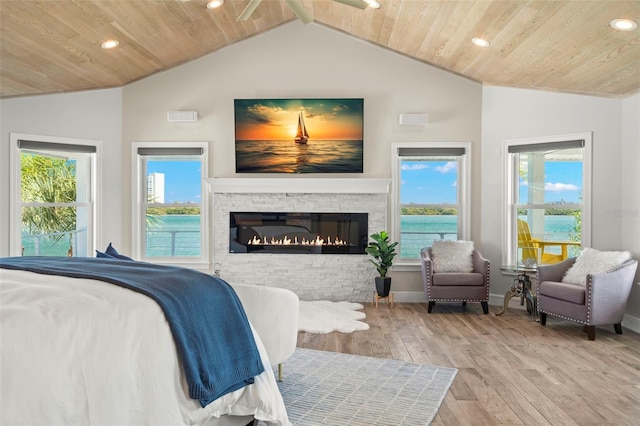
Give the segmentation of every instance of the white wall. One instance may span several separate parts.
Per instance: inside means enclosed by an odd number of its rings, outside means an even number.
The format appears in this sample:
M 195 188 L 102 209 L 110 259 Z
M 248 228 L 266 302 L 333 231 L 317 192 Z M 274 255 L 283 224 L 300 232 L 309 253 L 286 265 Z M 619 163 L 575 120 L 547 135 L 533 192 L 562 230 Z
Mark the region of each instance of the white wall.
M 235 176 L 233 99 L 238 98 L 260 98 L 363 97 L 365 106 L 364 159 L 364 173 L 360 175 L 336 175 L 332 177 L 391 177 L 391 143 L 395 141 L 471 141 L 475 154 L 479 152 L 482 85 L 312 23 L 308 25 L 295 21 L 176 68 L 129 85 L 124 88 L 123 174 L 125 185 L 130 184 L 130 143 L 134 141 L 211 141 L 210 175 L 217 177 Z M 428 112 L 432 123 L 427 127 L 398 125 L 398 114 L 403 112 Z M 395 290 L 410 288 L 422 293 L 422 286 L 418 273 L 394 273 Z M 201 118 L 195 123 L 169 124 L 166 119 L 167 110 L 197 110 Z M 480 162 L 477 154 L 473 178 L 475 203 L 479 202 Z M 474 236 L 479 236 L 479 216 L 475 216 Z M 130 221 L 125 212 L 125 235 L 129 235 Z M 124 211 L 128 213 L 131 200 L 124 196 Z
M 632 252 L 633 257 L 640 260 L 640 93 L 626 99 L 622 103 L 622 131 L 621 172 L 621 213 L 620 217 L 621 235 L 621 247 Z M 640 319 L 640 285 L 634 285 L 631 294 L 628 306 L 627 313 Z M 640 269 L 636 275 L 636 282 L 640 283 Z
M 593 132 L 592 211 L 592 247 L 602 250 L 634 250 L 628 238 L 622 239 L 623 231 L 620 218 L 607 213 L 612 209 L 623 209 L 623 195 L 631 191 L 631 183 L 625 192 L 620 182 L 623 176 L 627 179 L 633 177 L 631 172 L 621 172 L 620 164 L 624 153 L 635 149 L 636 161 L 625 159 L 628 169 L 637 163 L 637 142 L 638 128 L 635 129 L 635 146 L 630 124 L 623 141 L 622 120 L 623 100 L 509 88 L 483 87 L 482 150 L 482 201 L 481 205 L 482 221 L 482 244 L 484 254 L 492 260 L 491 295 L 504 295 L 513 281 L 513 276 L 503 276 L 500 272 L 502 231 L 502 196 L 503 192 L 501 147 L 504 140 L 589 132 Z M 638 109 L 636 105 L 636 118 L 634 122 L 637 127 Z M 638 191 L 636 173 L 634 191 Z M 637 222 L 639 217 L 624 219 Z M 638 199 L 636 194 L 635 201 L 637 207 Z M 636 252 L 639 245 L 635 242 Z
M 123 190 L 120 170 L 122 123 L 122 89 L 108 89 L 65 94 L 47 95 L 0 100 L 0 201 L 0 256 L 9 256 L 9 133 L 17 133 L 98 140 L 103 142 L 103 169 L 105 181 L 102 190 L 102 208 L 101 215 L 103 223 L 99 230 L 103 236 L 98 235 L 98 247 L 106 246 L 110 240 L 117 244 L 121 238 L 121 201 Z

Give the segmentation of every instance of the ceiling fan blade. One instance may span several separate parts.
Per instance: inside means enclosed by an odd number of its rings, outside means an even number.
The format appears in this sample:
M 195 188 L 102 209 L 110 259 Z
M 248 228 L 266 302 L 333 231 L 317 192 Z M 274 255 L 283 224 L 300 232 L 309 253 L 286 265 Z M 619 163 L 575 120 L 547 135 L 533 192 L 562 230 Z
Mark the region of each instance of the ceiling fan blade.
M 363 0 L 333 0 L 333 1 L 350 6 L 358 8 L 363 10 L 367 8 L 368 4 Z
M 285 0 L 285 2 L 296 16 L 305 24 L 307 24 L 313 21 L 312 16 L 308 12 L 301 4 L 300 0 Z
M 251 15 L 257 7 L 261 2 L 263 0 L 251 0 L 237 19 L 236 22 L 241 21 L 246 21 Z

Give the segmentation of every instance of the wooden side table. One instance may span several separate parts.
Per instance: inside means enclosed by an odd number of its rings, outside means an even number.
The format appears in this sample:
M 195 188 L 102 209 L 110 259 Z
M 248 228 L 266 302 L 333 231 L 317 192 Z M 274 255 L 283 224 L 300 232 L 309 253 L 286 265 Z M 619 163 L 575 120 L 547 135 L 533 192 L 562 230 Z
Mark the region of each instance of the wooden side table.
M 373 302 L 374 302 L 377 309 L 378 305 L 378 301 L 383 300 L 386 302 L 384 303 L 389 303 L 392 308 L 394 304 L 394 293 L 390 292 L 388 296 L 386 297 L 382 297 L 378 295 L 376 291 L 374 291 L 373 294 Z

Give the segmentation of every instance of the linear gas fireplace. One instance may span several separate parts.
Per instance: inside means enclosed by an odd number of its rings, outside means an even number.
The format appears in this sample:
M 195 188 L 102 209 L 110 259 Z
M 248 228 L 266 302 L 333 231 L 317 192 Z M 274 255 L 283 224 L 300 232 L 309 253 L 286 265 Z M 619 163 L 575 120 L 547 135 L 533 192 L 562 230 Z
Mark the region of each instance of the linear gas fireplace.
M 229 253 L 271 253 L 324 254 L 364 254 L 368 241 L 368 213 L 339 213 L 257 212 L 230 212 L 230 230 Z

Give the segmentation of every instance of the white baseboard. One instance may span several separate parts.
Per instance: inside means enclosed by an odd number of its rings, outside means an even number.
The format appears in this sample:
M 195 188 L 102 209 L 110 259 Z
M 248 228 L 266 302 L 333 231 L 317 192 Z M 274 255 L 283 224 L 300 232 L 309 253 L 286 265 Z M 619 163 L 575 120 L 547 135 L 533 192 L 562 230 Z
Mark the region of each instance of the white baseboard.
M 635 332 L 636 332 L 640 333 L 640 318 L 625 314 L 623 318 L 623 320 L 622 325 L 627 328 Z
M 426 298 L 423 292 L 403 292 L 391 291 L 394 295 L 394 302 L 413 303 L 426 303 Z
M 489 304 L 492 305 L 496 305 L 500 306 L 503 305 L 504 297 L 504 295 L 500 295 L 492 294 L 490 292 L 489 299 Z

